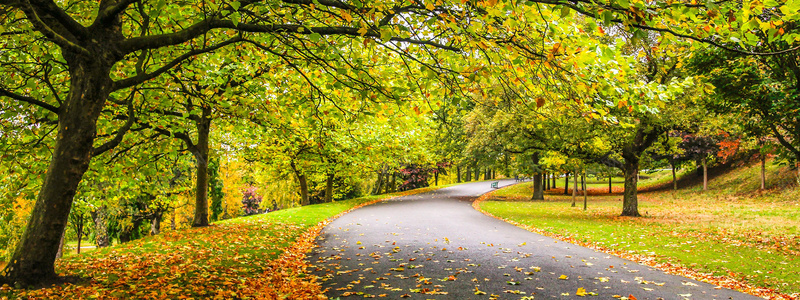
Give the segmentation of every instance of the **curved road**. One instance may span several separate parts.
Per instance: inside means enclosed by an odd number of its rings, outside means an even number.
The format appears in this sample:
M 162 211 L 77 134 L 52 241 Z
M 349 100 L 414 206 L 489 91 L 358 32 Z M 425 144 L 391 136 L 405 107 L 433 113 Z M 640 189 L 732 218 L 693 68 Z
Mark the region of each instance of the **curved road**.
M 761 299 L 756 297 L 685 278 L 667 274 L 649 267 L 603 253 L 536 234 L 484 215 L 471 207 L 472 199 L 491 190 L 489 182 L 475 182 L 415 195 L 397 198 L 358 209 L 335 220 L 324 229 L 317 242 L 319 246 L 309 257 L 316 266 L 315 274 L 324 278 L 323 286 L 331 298 L 351 299 L 375 296 L 390 299 L 522 299 L 578 298 L 576 294 L 582 289 L 591 297 L 602 299 L 632 295 L 637 299 Z M 500 187 L 513 184 L 514 180 L 500 180 Z

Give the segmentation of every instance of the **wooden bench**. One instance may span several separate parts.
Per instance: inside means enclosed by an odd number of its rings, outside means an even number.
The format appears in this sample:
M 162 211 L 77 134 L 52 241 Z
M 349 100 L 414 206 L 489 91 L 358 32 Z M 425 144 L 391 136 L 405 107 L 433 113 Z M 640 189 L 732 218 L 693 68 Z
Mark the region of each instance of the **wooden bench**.
M 496 181 L 491 183 L 491 188 L 498 188 L 498 183 L 500 182 Z

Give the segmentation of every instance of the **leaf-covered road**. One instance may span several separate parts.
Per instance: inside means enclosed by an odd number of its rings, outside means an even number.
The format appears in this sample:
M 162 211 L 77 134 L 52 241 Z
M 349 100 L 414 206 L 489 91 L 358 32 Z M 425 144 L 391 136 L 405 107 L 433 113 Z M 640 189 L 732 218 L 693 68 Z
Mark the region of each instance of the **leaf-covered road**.
M 340 217 L 325 228 L 318 239 L 319 246 L 309 258 L 316 266 L 315 274 L 324 277 L 323 288 L 327 288 L 329 297 L 357 298 L 374 297 L 421 299 L 518 299 L 572 298 L 580 295 L 602 299 L 620 298 L 645 299 L 760 299 L 755 297 L 685 278 L 667 274 L 633 262 L 536 234 L 484 215 L 471 207 L 471 200 L 491 190 L 489 181 L 465 184 L 422 194 L 398 198 L 362 208 Z M 500 187 L 513 184 L 514 180 L 500 180 Z

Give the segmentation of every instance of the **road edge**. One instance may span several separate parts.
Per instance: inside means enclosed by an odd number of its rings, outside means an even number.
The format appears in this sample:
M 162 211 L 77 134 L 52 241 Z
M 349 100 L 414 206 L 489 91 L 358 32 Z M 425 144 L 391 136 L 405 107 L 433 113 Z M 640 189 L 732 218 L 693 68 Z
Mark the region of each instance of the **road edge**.
M 538 234 L 562 241 L 570 243 L 622 258 L 651 267 L 672 275 L 680 276 L 715 285 L 719 288 L 726 288 L 766 299 L 777 300 L 798 300 L 800 297 L 777 292 L 771 289 L 754 286 L 744 282 L 725 276 L 714 276 L 707 273 L 703 273 L 687 267 L 681 266 L 666 262 L 657 262 L 655 256 L 635 254 L 604 247 L 590 241 L 581 241 L 571 237 L 555 233 L 545 231 L 538 228 L 496 216 L 484 210 L 480 206 L 481 203 L 491 198 L 498 189 L 496 189 L 480 196 L 472 202 L 472 207 L 485 215 L 529 231 Z

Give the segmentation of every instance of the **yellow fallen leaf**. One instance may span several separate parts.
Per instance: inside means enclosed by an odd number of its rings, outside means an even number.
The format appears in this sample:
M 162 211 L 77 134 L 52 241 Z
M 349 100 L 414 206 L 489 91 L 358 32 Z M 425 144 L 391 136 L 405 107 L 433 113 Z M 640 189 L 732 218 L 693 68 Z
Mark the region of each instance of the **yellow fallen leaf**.
M 565 275 L 562 275 L 557 279 L 566 280 L 568 279 L 568 276 Z

